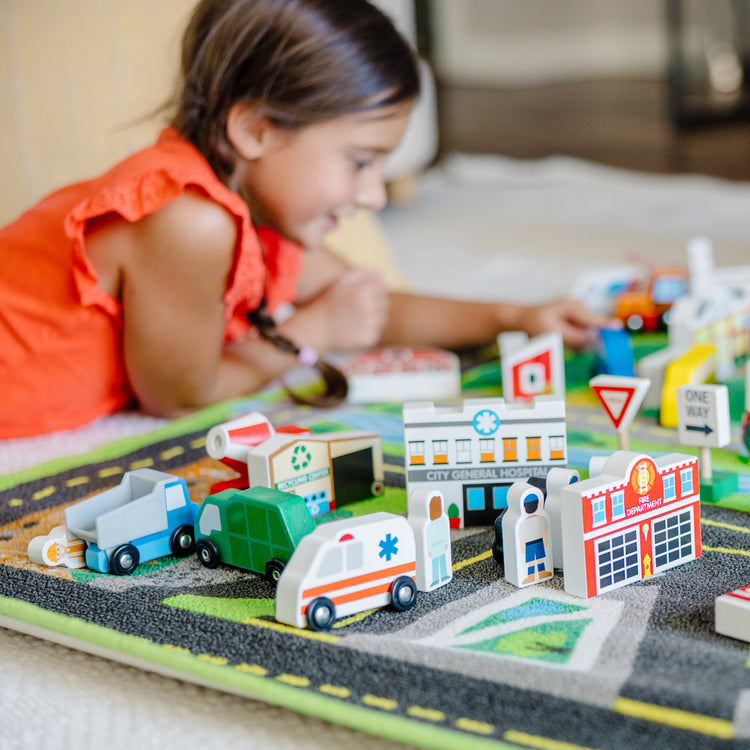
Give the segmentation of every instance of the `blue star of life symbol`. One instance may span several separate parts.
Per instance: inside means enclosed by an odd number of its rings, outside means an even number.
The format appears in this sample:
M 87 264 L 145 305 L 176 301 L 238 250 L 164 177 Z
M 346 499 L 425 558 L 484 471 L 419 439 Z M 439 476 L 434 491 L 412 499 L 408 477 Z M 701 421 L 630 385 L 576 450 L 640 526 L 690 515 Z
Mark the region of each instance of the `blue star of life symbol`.
M 491 435 L 497 430 L 500 424 L 500 420 L 498 416 L 494 411 L 488 409 L 484 409 L 476 413 L 472 421 L 472 425 L 475 431 L 482 435 Z
M 389 532 L 385 538 L 379 542 L 380 551 L 379 553 L 379 557 L 385 557 L 386 561 L 390 562 L 392 556 L 398 555 L 398 550 L 397 546 L 398 542 L 398 537 L 393 537 Z

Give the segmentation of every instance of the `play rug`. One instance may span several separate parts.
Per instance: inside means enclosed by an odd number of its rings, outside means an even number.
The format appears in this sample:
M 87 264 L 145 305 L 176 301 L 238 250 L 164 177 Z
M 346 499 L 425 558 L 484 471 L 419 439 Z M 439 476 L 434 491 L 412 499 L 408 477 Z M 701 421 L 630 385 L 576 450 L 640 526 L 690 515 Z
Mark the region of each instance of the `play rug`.
M 291 406 L 280 393 L 269 392 L 259 399 L 231 404 L 78 458 L 0 478 L 0 625 L 140 667 L 286 707 L 373 734 L 433 748 L 509 747 L 664 748 L 742 747 L 750 736 L 750 701 L 747 645 L 714 633 L 714 598 L 750 582 L 750 517 L 742 509 L 746 496 L 733 495 L 720 505 L 702 505 L 703 557 L 666 573 L 589 600 L 566 596 L 559 574 L 545 584 L 518 589 L 506 583 L 489 551 L 493 534 L 487 527 L 453 531 L 453 580 L 448 586 L 420 595 L 416 607 L 401 614 L 385 608 L 340 621 L 330 632 L 319 634 L 278 625 L 273 618 L 273 588 L 264 578 L 226 566 L 206 570 L 195 558 L 168 558 L 140 566 L 131 577 L 36 566 L 26 558 L 27 541 L 61 523 L 64 506 L 117 483 L 124 470 L 148 466 L 185 477 L 194 500 L 203 499 L 212 483 L 229 475 L 228 468 L 206 456 L 205 435 L 210 426 L 232 415 L 258 409 L 276 425 L 294 423 L 319 431 L 362 429 L 378 431 L 384 444 L 386 492 L 380 498 L 345 507 L 341 512 L 363 513 L 377 508 L 405 513 L 404 471 L 400 405 L 345 406 L 328 412 Z M 614 451 L 615 436 L 585 389 L 573 388 L 568 397 L 569 463 L 583 469 L 591 455 Z M 655 428 L 645 416 L 631 434 L 631 448 L 651 454 L 674 450 L 674 432 Z M 496 362 L 476 363 L 463 375 L 466 392 L 499 395 L 499 368 Z M 748 468 L 727 452 L 713 465 L 741 472 Z

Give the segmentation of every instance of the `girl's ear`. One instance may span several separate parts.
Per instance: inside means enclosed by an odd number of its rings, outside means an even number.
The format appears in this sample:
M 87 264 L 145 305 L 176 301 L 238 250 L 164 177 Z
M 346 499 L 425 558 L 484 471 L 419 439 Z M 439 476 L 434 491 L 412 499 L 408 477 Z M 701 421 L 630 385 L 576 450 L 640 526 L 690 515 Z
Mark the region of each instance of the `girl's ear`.
M 227 119 L 227 137 L 240 156 L 248 160 L 253 160 L 262 156 L 269 146 L 271 133 L 273 126 L 269 121 L 250 106 L 237 102 L 230 108 Z

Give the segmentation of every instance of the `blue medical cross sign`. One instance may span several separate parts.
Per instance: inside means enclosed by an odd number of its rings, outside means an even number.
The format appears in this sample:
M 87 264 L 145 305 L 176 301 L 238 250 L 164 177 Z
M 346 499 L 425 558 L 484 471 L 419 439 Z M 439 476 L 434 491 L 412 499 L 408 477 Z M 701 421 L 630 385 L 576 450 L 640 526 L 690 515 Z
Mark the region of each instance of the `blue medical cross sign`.
M 500 420 L 497 414 L 493 411 L 489 409 L 483 409 L 476 413 L 472 421 L 472 426 L 475 431 L 481 435 L 488 436 L 496 432 L 500 425 Z

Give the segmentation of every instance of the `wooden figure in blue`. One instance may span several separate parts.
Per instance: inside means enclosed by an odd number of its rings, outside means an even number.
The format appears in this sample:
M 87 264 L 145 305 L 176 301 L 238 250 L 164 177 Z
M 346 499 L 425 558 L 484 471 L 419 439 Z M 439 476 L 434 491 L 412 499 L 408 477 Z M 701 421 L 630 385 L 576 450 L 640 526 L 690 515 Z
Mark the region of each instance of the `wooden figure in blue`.
M 419 487 L 412 490 L 407 498 L 408 521 L 414 533 L 416 546 L 416 583 L 418 591 L 431 591 L 449 582 L 452 577 L 450 526 L 443 495 L 439 490 Z
M 502 518 L 504 576 L 509 582 L 518 587 L 524 587 L 552 577 L 553 573 L 553 561 L 549 530 L 549 518 L 543 507 L 544 497 L 540 489 L 525 482 L 514 482 L 509 489 L 507 495 L 508 507 Z

